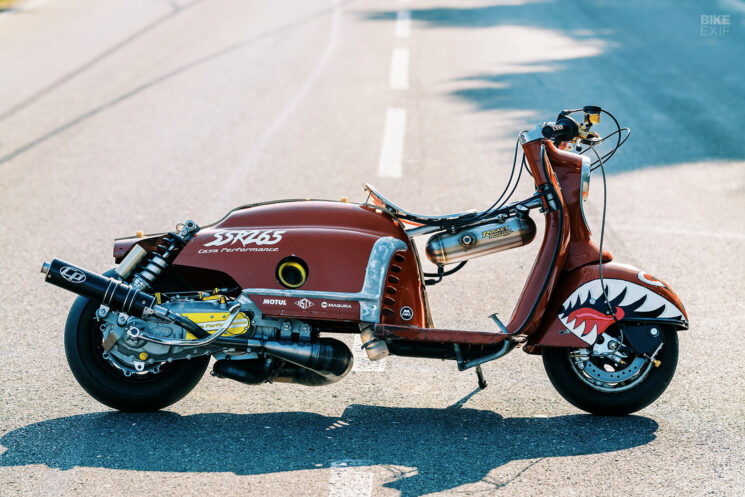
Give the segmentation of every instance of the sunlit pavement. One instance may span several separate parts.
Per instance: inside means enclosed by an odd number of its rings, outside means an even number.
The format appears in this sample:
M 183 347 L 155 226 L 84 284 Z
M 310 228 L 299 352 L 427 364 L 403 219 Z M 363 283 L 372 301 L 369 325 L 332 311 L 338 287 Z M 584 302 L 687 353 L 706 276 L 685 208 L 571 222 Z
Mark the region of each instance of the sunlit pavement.
M 732 0 L 705 5 L 694 2 L 353 1 L 211 2 L 41 0 L 15 3 L 0 15 L 0 309 L 0 494 L 5 495 L 414 495 L 741 495 L 745 484 L 745 348 L 740 341 L 744 314 L 745 164 L 743 69 L 745 65 L 745 4 Z M 68 371 L 62 347 L 62 330 L 71 295 L 43 283 L 39 270 L 42 260 L 57 256 L 101 272 L 111 267 L 111 239 L 138 231 L 159 233 L 190 217 L 207 224 L 235 205 L 278 198 L 364 198 L 360 183 L 368 181 L 412 211 L 436 213 L 488 206 L 505 185 L 518 132 L 569 107 L 603 105 L 634 133 L 609 164 L 606 246 L 618 261 L 631 263 L 669 282 L 686 304 L 692 329 L 680 334 L 681 356 L 674 382 L 657 403 L 629 418 L 587 417 L 563 401 L 548 383 L 540 359 L 518 351 L 484 368 L 490 387 L 472 395 L 477 379 L 448 363 L 392 357 L 381 367 L 360 366 L 340 383 L 320 390 L 286 385 L 251 387 L 206 376 L 191 394 L 162 414 L 128 415 L 111 412 L 87 396 Z M 437 326 L 483 330 L 491 312 L 510 313 L 539 245 L 535 244 L 476 261 L 429 292 Z M 599 235 L 603 181 L 594 176 L 589 199 L 589 221 Z M 516 195 L 531 193 L 525 177 Z

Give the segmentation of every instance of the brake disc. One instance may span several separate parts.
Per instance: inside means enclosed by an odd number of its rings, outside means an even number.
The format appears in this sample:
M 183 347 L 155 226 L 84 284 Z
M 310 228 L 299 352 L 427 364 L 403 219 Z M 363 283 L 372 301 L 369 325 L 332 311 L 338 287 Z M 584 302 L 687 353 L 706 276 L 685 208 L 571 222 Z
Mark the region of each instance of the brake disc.
M 617 383 L 625 381 L 631 378 L 640 372 L 647 361 L 644 358 L 637 356 L 628 366 L 623 369 L 615 371 L 607 371 L 598 367 L 589 360 L 584 364 L 584 372 L 593 378 L 604 383 Z

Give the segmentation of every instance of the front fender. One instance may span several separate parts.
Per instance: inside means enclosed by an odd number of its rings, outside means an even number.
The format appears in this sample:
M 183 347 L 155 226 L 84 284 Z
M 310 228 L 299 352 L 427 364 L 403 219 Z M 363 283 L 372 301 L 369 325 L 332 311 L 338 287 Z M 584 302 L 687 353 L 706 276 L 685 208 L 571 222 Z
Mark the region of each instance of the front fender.
M 583 348 L 593 345 L 598 337 L 614 322 L 602 295 L 599 265 L 588 265 L 562 274 L 554 292 L 539 330 L 528 338 L 524 350 L 529 353 L 538 353 L 543 346 Z M 631 266 L 614 263 L 603 264 L 603 278 L 608 298 L 618 320 L 631 325 L 654 323 L 681 329 L 688 329 L 688 316 L 680 299 L 667 283 Z

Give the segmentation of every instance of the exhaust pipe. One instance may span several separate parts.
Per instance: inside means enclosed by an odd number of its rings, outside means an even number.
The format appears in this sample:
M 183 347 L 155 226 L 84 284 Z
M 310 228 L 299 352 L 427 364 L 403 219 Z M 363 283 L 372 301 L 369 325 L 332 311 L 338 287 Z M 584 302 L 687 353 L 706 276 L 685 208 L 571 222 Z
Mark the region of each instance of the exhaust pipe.
M 133 287 L 125 282 L 94 273 L 58 259 L 54 259 L 51 263 L 44 262 L 41 271 L 45 276 L 45 281 L 59 287 L 103 304 L 114 310 L 138 317 L 154 314 L 161 318 L 177 324 L 201 339 L 210 335 L 192 321 L 157 304 L 157 299 L 153 296 Z
M 223 378 L 229 378 L 244 383 L 253 385 L 271 381 L 300 384 L 308 386 L 324 386 L 339 381 L 351 370 L 354 361 L 352 353 L 344 343 L 338 340 L 324 337 L 317 342 L 307 344 L 285 343 L 271 341 L 263 342 L 260 348 L 267 354 L 277 359 L 281 359 L 284 363 L 278 364 L 272 359 L 228 360 L 217 360 L 213 369 L 213 375 Z

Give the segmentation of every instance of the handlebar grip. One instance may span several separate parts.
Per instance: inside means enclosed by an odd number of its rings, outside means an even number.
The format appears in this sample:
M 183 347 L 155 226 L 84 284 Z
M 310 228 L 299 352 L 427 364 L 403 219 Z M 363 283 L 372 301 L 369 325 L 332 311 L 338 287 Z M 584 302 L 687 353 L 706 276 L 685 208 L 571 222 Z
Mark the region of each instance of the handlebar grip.
M 558 124 L 551 125 L 547 125 L 542 128 L 542 133 L 545 138 L 552 139 L 562 134 L 565 129 L 564 125 Z
M 570 118 L 566 117 L 560 117 L 555 124 L 548 124 L 542 128 L 542 133 L 545 138 L 549 139 L 553 139 L 557 141 L 570 141 L 576 136 L 579 130 L 576 122 Z

